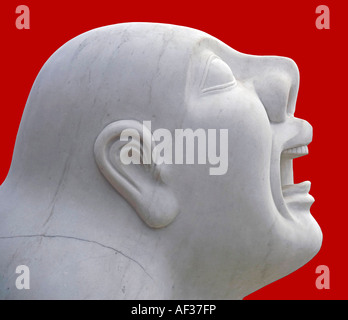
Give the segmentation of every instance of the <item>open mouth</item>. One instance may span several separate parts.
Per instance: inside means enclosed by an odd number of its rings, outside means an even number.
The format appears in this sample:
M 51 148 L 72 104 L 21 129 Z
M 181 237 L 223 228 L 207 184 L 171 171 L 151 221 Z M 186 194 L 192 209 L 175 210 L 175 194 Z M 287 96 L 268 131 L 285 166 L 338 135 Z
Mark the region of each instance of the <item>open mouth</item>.
M 280 188 L 277 188 L 279 193 L 275 198 L 278 209 L 285 217 L 294 217 L 295 212 L 304 211 L 308 211 L 315 200 L 309 193 L 311 185 L 310 181 L 305 181 L 294 185 L 293 164 L 293 159 L 308 155 L 308 145 L 298 145 L 282 151 L 280 157 Z

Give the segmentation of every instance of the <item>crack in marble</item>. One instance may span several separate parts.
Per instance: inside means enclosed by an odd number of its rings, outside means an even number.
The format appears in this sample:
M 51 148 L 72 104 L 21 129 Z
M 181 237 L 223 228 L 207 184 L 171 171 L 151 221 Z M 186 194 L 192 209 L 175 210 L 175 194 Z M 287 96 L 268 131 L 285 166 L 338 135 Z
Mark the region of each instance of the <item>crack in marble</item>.
M 27 238 L 35 238 L 39 237 L 44 238 L 59 238 L 63 239 L 74 240 L 90 243 L 92 243 L 107 249 L 111 250 L 117 254 L 119 254 L 132 261 L 138 265 L 144 272 L 149 277 L 153 280 L 152 276 L 146 271 L 146 270 L 138 261 L 119 250 L 116 249 L 112 247 L 101 243 L 94 240 L 90 240 L 71 236 L 60 235 L 50 234 L 52 235 L 44 234 L 34 234 L 32 235 L 26 235 L 4 236 L 0 236 L 0 239 L 6 239 Z

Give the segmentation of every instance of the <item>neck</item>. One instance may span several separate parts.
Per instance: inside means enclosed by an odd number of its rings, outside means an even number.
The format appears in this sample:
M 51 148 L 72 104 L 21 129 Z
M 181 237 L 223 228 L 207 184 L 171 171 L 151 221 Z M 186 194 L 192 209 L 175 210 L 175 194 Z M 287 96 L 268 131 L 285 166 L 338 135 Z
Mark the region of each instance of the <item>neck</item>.
M 21 175 L 10 175 L 1 188 L 0 199 L 1 216 L 5 216 L 5 221 L 0 227 L 0 238 L 10 242 L 3 254 L 11 256 L 15 250 L 18 254 L 19 260 L 15 262 L 19 265 L 27 260 L 32 272 L 32 283 L 40 283 L 40 290 L 30 290 L 31 298 L 61 298 L 150 299 L 240 299 L 247 294 L 236 289 L 243 286 L 236 273 L 231 272 L 233 265 L 226 267 L 231 262 L 217 261 L 211 255 L 211 248 L 201 243 L 191 242 L 192 225 L 185 222 L 186 213 L 182 213 L 183 221 L 179 219 L 167 228 L 156 230 L 147 227 L 139 218 L 127 202 L 98 174 L 88 178 L 89 184 L 84 184 L 66 167 L 55 181 L 50 180 L 43 183 L 29 176 L 24 179 Z M 10 275 L 14 270 L 7 269 Z

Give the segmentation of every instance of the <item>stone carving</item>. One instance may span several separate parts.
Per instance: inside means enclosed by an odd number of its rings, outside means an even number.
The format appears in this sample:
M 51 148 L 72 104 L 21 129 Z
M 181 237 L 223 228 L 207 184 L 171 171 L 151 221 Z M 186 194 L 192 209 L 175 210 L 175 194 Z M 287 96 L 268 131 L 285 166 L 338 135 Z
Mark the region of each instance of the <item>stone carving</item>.
M 185 27 L 150 23 L 127 23 L 95 29 L 72 39 L 53 54 L 40 71 L 30 93 L 19 130 L 10 171 L 0 190 L 0 298 L 129 299 L 238 299 L 294 271 L 309 261 L 320 249 L 323 234 L 309 211 L 313 199 L 309 194 L 310 182 L 294 184 L 292 163 L 293 159 L 307 154 L 312 137 L 312 128 L 309 123 L 294 116 L 299 80 L 298 68 L 291 59 L 272 56 L 255 56 L 240 53 L 206 33 Z M 30 290 L 15 287 L 16 267 L 24 264 L 30 271 Z

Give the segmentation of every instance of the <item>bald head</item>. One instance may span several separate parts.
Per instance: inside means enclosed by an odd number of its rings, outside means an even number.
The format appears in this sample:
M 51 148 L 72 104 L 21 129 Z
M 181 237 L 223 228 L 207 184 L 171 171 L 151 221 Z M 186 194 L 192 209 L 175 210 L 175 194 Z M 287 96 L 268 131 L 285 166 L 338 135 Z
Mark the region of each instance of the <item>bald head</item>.
M 95 239 L 102 243 L 117 244 L 123 251 L 140 258 L 151 274 L 158 274 L 160 285 L 154 287 L 144 268 L 126 269 L 127 278 L 134 285 L 130 297 L 136 297 L 139 289 L 145 297 L 213 298 L 240 297 L 284 276 L 310 260 L 320 248 L 322 232 L 308 210 L 313 201 L 309 193 L 310 183 L 293 184 L 292 160 L 305 154 L 312 137 L 312 128 L 306 121 L 293 117 L 300 78 L 297 67 L 291 59 L 272 56 L 253 56 L 240 53 L 208 34 L 185 27 L 147 23 L 127 23 L 92 30 L 71 40 L 54 53 L 41 70 L 31 90 L 20 127 L 10 172 L 0 195 L 0 203 L 11 215 L 2 226 L 2 231 L 16 230 L 16 222 L 24 216 L 27 222 L 23 228 L 22 234 L 66 234 L 65 238 Z M 151 163 L 125 164 L 119 159 L 128 141 L 121 140 L 122 132 L 132 132 L 140 142 L 141 148 L 152 151 L 162 142 L 152 136 L 159 127 L 172 135 L 176 129 L 189 129 L 193 132 L 203 132 L 204 143 L 218 145 L 218 131 L 226 133 L 226 165 L 221 175 L 210 175 L 211 163 L 205 162 L 162 164 Z M 140 288 L 134 281 L 133 272 L 147 283 Z M 124 278 L 115 271 L 106 281 L 118 279 L 122 282 Z M 99 269 L 87 265 L 83 275 Z M 142 122 L 151 123 L 151 130 L 142 130 Z M 219 151 L 212 155 L 207 147 L 208 159 L 216 159 Z M 48 252 L 60 252 L 55 245 Z M 43 250 L 39 256 L 46 257 Z

